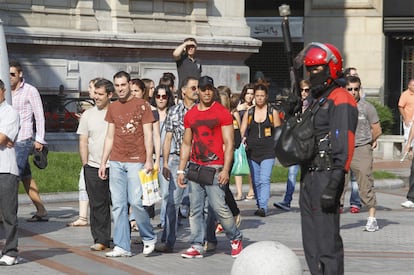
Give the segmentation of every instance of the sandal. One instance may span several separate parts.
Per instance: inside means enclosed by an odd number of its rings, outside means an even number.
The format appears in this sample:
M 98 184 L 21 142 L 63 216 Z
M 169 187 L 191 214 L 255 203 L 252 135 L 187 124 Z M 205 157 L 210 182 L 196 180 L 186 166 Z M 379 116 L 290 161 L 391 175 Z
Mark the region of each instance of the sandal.
M 138 228 L 136 221 L 137 220 L 131 220 L 130 223 L 131 231 L 133 232 L 137 232 L 139 231 Z
M 79 216 L 79 218 L 75 221 L 67 224 L 68 227 L 82 227 L 87 226 L 89 225 L 87 219 L 87 218 Z
M 255 199 L 255 195 L 254 194 L 250 195 L 249 194 L 246 196 L 246 200 L 251 200 Z
M 241 194 L 240 196 L 236 196 L 235 199 L 235 201 L 241 201 L 245 199 L 245 197 Z
M 215 232 L 217 234 L 223 233 L 224 231 L 224 229 L 221 224 L 217 224 Z

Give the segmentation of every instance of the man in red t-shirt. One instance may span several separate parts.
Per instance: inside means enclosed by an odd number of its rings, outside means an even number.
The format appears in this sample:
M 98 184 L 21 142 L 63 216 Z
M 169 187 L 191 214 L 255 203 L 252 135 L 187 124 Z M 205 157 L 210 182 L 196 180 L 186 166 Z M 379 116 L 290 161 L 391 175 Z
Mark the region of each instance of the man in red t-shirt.
M 190 200 L 190 223 L 191 235 L 190 237 L 191 247 L 180 255 L 184 258 L 202 258 L 205 227 L 204 222 L 204 214 L 205 200 L 207 197 L 209 206 L 214 212 L 209 214 L 215 215 L 231 240 L 231 245 L 232 249 L 231 253 L 232 257 L 237 257 L 242 249 L 242 233 L 237 229 L 231 212 L 224 199 L 225 195 L 224 189 L 221 186 L 229 183 L 229 173 L 233 157 L 233 146 L 234 140 L 233 121 L 230 112 L 223 106 L 219 103 L 215 101 L 215 90 L 212 77 L 204 76 L 199 79 L 199 101 L 201 102 L 188 111 L 184 118 L 184 127 L 185 129 L 183 141 L 181 148 L 180 161 L 177 180 L 178 185 L 182 188 L 186 187 L 184 171 L 188 160 L 190 160 L 190 166 L 198 166 L 199 175 L 204 169 L 215 168 L 214 178 L 206 183 L 201 182 L 207 178 L 188 179 L 188 183 L 191 191 L 189 194 Z
M 108 127 L 98 176 L 102 179 L 107 179 L 106 168 L 106 163 L 109 158 L 109 184 L 111 195 L 114 226 L 113 241 L 115 245 L 113 251 L 106 253 L 106 257 L 132 257 L 130 243 L 130 226 L 128 218 L 128 204 L 130 205 L 137 223 L 144 245 L 143 254 L 148 257 L 154 250 L 156 239 L 148 214 L 142 204 L 142 187 L 138 172 L 143 169 L 149 171 L 153 170 L 153 159 L 152 125 L 154 118 L 149 103 L 143 99 L 139 99 L 133 96 L 130 89 L 130 75 L 122 70 L 114 75 L 114 87 L 119 99 L 113 103 L 109 105 L 105 119 L 108 123 Z

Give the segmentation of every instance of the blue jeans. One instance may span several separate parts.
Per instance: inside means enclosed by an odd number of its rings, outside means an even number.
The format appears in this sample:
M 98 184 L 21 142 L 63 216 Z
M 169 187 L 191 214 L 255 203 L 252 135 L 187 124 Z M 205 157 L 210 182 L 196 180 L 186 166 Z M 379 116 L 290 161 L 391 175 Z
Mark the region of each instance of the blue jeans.
M 258 163 L 252 160 L 249 160 L 249 164 L 251 172 L 251 175 L 253 183 L 253 187 L 256 198 L 257 206 L 263 209 L 267 212 L 268 206 L 268 202 L 270 195 L 270 180 L 273 167 L 275 160 L 274 158 L 270 159 L 266 159 Z
M 153 230 L 148 213 L 144 208 L 142 204 L 142 188 L 138 173 L 139 170 L 143 169 L 144 165 L 143 163 L 120 162 L 116 161 L 110 161 L 109 181 L 112 203 L 112 211 L 114 222 L 114 226 L 113 239 L 114 245 L 122 248 L 127 251 L 131 251 L 130 246 L 130 226 L 128 216 L 128 203 L 129 203 L 137 223 L 138 228 L 144 244 L 152 244 L 156 242 L 156 236 Z
M 168 247 L 174 247 L 176 240 L 176 236 L 178 221 L 178 215 L 179 207 L 181 203 L 183 195 L 185 189 L 180 188 L 177 184 L 177 172 L 179 165 L 180 159 L 179 155 L 171 154 L 168 161 L 168 165 L 170 169 L 171 175 L 170 181 L 168 183 L 168 190 L 166 207 L 165 222 L 164 227 L 161 238 L 161 242 L 165 242 Z M 160 177 L 164 177 L 161 174 Z
M 160 162 L 159 173 L 158 177 L 161 193 L 161 197 L 160 218 L 160 222 L 162 227 L 166 226 L 165 225 L 166 213 L 166 205 L 167 205 L 169 190 L 168 192 L 169 186 L 169 181 L 165 179 L 163 175 L 162 176 L 163 162 L 163 157 L 160 157 Z
M 300 165 L 293 165 L 288 167 L 288 176 L 287 181 L 286 192 L 284 198 L 284 202 L 290 205 L 295 188 L 296 180 L 297 175 L 300 167 Z
M 206 236 L 205 211 L 206 204 L 207 202 L 213 211 L 216 217 L 223 227 L 226 233 L 227 238 L 231 240 L 242 240 L 242 234 L 236 227 L 233 216 L 229 208 L 225 202 L 225 194 L 224 187 L 218 183 L 218 176 L 216 172 L 213 184 L 204 186 L 192 181 L 188 181 L 189 187 L 190 209 L 190 215 L 189 219 L 191 232 L 190 239 L 191 245 L 203 252 L 203 247 L 202 245 Z
M 16 142 L 14 146 L 15 150 L 17 163 L 19 171 L 19 176 L 21 181 L 22 180 L 26 178 L 31 178 L 31 172 L 30 165 L 28 161 L 29 155 L 33 148 L 33 143 L 32 139 L 28 139 Z
M 361 208 L 362 205 L 361 204 L 359 193 L 359 189 L 357 181 L 354 174 L 351 169 L 351 176 L 350 174 L 351 182 L 351 192 L 350 201 L 350 205 L 359 208 Z
M 206 205 L 206 206 L 204 210 L 204 216 L 206 229 L 205 240 L 206 242 L 217 244 L 217 239 L 215 231 L 216 229 L 217 223 L 217 219 L 213 209 L 209 206 L 208 207 L 208 202 L 207 200 Z
M 409 189 L 407 193 L 407 200 L 414 202 L 414 161 L 412 161 L 410 170 L 409 183 Z

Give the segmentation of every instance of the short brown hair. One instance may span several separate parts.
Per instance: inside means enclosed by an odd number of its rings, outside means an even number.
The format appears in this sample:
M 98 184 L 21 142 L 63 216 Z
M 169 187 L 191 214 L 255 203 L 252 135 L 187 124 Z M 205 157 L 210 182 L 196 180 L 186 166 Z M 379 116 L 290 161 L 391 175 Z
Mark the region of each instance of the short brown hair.
M 194 43 L 198 44 L 195 38 L 191 37 L 187 37 L 189 38 L 185 38 L 184 41 L 184 42 L 191 41 L 196 42 Z

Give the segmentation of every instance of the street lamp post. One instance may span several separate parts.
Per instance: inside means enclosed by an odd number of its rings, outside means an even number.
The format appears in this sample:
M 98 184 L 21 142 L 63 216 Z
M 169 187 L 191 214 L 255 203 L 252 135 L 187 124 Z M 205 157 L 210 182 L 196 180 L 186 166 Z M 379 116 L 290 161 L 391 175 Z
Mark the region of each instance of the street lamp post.
M 291 13 L 290 10 L 290 6 L 286 4 L 282 4 L 284 5 L 279 6 L 279 13 L 281 17 L 283 17 L 282 23 L 281 25 L 285 48 L 286 51 L 288 64 L 291 83 L 291 92 L 297 95 L 299 95 L 299 91 L 296 72 L 293 65 L 293 61 L 292 44 L 290 32 L 289 21 L 289 17 Z
M 5 36 L 2 20 L 0 18 L 0 78 L 3 82 L 5 85 L 6 93 L 5 97 L 7 102 L 11 105 L 12 103 L 11 90 L 10 83 L 10 79 L 9 72 L 10 74 L 9 66 L 8 55 Z

